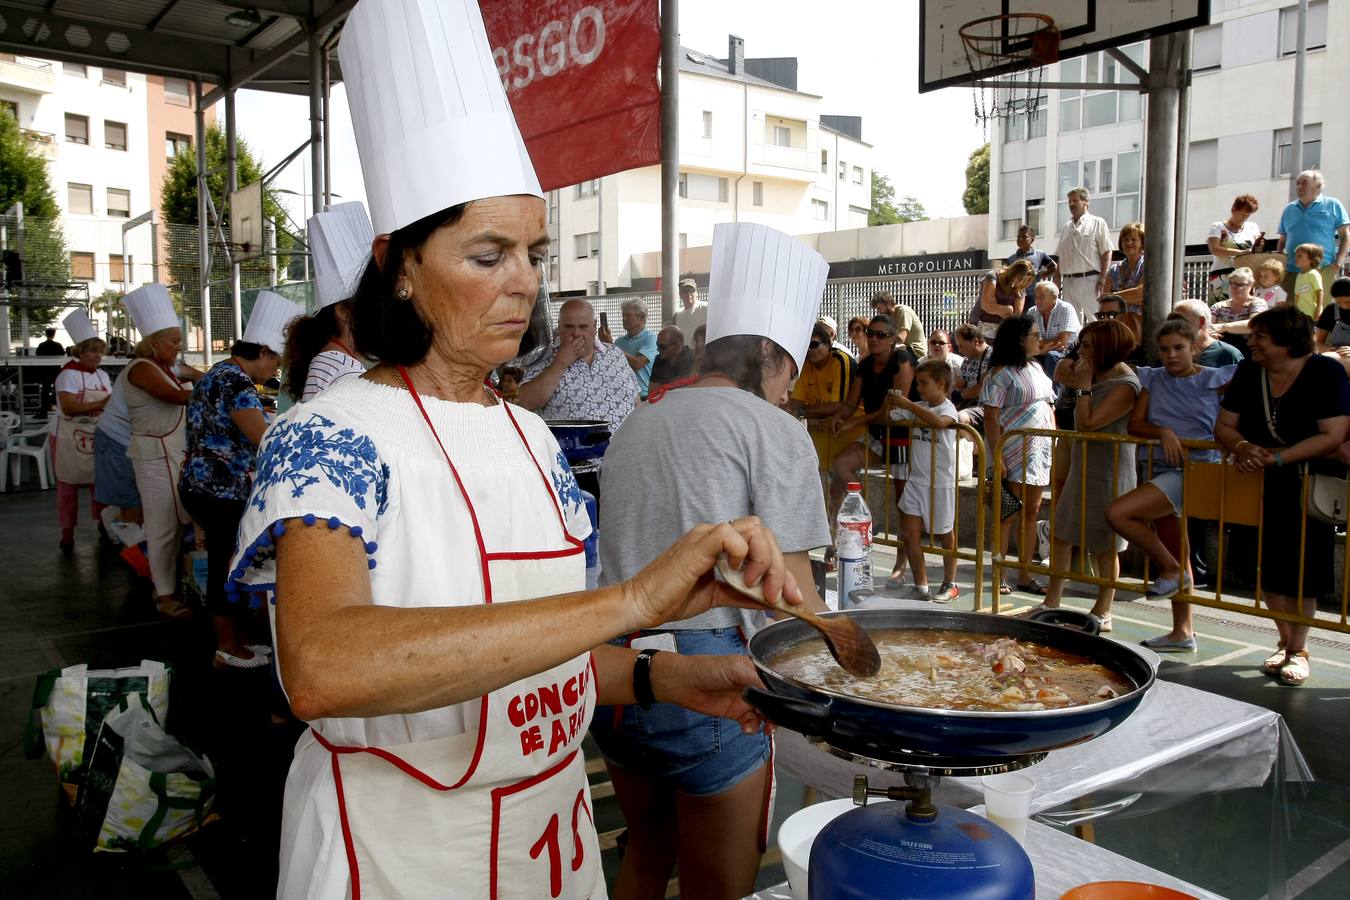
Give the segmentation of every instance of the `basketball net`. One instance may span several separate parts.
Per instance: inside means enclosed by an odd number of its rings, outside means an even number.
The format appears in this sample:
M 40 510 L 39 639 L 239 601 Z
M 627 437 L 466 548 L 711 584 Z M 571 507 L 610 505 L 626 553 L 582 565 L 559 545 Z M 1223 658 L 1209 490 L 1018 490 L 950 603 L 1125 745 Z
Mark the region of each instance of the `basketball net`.
M 986 138 L 990 121 L 1026 116 L 1029 125 L 1041 113 L 1045 68 L 1058 60 L 1059 32 L 1050 16 L 1028 13 L 1016 13 L 977 19 L 961 27 L 960 32 L 967 62 L 972 73 L 1013 66 L 1015 71 L 980 80 L 972 89 L 975 118 L 984 125 Z M 1028 86 L 1014 87 L 1006 82 L 1018 81 Z

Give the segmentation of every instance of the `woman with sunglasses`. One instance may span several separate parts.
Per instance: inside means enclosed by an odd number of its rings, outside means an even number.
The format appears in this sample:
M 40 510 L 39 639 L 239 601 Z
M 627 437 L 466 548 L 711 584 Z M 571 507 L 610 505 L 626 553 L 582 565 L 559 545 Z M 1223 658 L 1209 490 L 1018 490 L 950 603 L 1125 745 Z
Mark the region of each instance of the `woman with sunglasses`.
M 844 349 L 832 346 L 827 326 L 817 321 L 813 329 L 803 369 L 793 388 L 787 411 L 806 420 L 821 469 L 829 480 L 829 519 L 833 522 L 844 495 L 844 483 L 830 477 L 831 465 L 842 450 L 852 445 L 861 436 L 862 428 L 855 425 L 836 435 L 829 432 L 829 423 L 834 414 L 853 415 L 858 407 L 847 408 L 846 402 L 851 386 L 858 378 L 858 366 Z M 833 547 L 826 550 L 826 565 L 833 563 Z
M 832 468 L 833 479 L 842 484 L 858 480 L 860 469 L 886 461 L 895 480 L 894 495 L 898 501 L 908 476 L 908 429 L 886 427 L 887 397 L 892 390 L 908 395 L 914 375 L 915 359 L 906 347 L 898 343 L 895 321 L 885 314 L 873 317 L 866 331 L 868 354 L 859 364 L 859 378 L 851 385 L 843 410 L 831 417 L 828 427 L 830 435 L 839 435 L 847 426 L 866 425 L 868 430 L 859 443 L 851 444 L 835 458 Z M 898 587 L 903 581 L 905 556 L 898 553 L 895 566 L 886 584 L 888 588 Z M 861 401 L 864 416 L 849 421 Z

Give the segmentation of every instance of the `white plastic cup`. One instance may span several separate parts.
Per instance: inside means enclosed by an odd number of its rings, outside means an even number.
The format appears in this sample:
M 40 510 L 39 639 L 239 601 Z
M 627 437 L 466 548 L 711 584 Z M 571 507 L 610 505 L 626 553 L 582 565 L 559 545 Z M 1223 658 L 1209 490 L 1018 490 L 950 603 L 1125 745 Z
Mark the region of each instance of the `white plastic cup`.
M 1027 822 L 1029 817 L 1031 798 L 1036 786 L 1035 780 L 1026 775 L 1015 773 L 1005 773 L 981 778 L 984 793 L 986 817 L 1013 836 L 1020 844 L 1025 845 Z

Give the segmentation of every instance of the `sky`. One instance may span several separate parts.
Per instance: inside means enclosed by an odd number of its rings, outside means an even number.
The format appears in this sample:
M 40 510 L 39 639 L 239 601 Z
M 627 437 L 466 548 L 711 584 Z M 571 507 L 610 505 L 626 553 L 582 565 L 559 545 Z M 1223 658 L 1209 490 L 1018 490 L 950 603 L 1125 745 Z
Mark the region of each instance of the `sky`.
M 983 128 L 975 119 L 970 90 L 946 89 L 922 95 L 917 92 L 918 3 L 914 0 L 880 3 L 873 0 L 835 0 L 825 5 L 816 0 L 680 0 L 682 45 L 725 59 L 728 33 L 744 37 L 747 57 L 795 56 L 799 60 L 798 89 L 824 97 L 822 109 L 830 114 L 863 116 L 863 138 L 874 146 L 873 167 L 891 179 L 898 199 L 913 194 L 923 205 L 930 219 L 965 215 L 960 198 L 965 186 L 964 170 L 969 153 L 987 141 Z M 308 137 L 307 98 L 242 90 L 237 101 L 240 134 L 267 168 L 284 158 Z M 333 189 L 343 200 L 365 200 L 344 91 L 337 85 L 331 101 Z M 274 187 L 305 194 L 308 184 L 307 152 L 274 181 Z M 297 195 L 281 195 L 298 223 L 312 210 Z

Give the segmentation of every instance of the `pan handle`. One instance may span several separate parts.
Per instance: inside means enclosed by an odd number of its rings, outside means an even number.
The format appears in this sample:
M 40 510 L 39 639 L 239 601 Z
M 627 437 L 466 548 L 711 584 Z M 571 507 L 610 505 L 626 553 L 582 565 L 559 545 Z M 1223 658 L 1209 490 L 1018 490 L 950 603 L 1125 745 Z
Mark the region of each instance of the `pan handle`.
M 1100 633 L 1101 620 L 1091 614 L 1068 608 L 1041 608 L 1031 613 L 1027 618 L 1031 621 L 1073 629 L 1094 636 Z
M 830 732 L 834 717 L 828 701 L 816 702 L 777 694 L 755 687 L 748 687 L 743 690 L 743 699 L 777 725 L 796 731 L 808 736 L 823 737 Z

